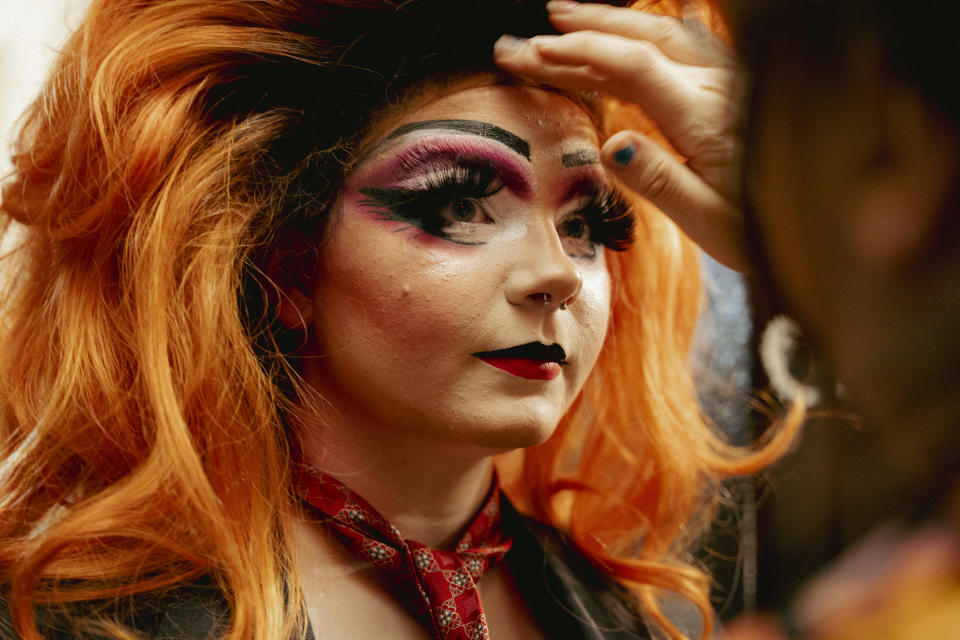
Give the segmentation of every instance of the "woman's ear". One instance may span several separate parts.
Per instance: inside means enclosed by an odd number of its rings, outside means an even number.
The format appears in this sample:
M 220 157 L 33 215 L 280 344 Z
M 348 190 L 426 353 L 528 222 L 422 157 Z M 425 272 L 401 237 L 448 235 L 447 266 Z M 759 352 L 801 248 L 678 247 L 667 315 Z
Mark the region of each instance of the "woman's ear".
M 319 256 L 315 244 L 301 232 L 295 229 L 288 228 L 283 230 L 270 251 L 264 265 L 264 271 L 268 280 L 267 293 L 268 301 L 275 310 L 276 317 L 285 328 L 296 331 L 308 331 L 313 319 L 314 308 L 313 289 L 317 274 Z
M 900 82 L 889 79 L 877 84 L 876 122 L 873 157 L 866 159 L 856 197 L 849 211 L 852 216 L 849 227 L 853 233 L 853 248 L 865 265 L 882 270 L 895 269 L 911 262 L 930 245 L 945 211 L 944 202 L 955 178 L 958 155 L 958 139 L 953 127 L 944 120 L 916 90 Z

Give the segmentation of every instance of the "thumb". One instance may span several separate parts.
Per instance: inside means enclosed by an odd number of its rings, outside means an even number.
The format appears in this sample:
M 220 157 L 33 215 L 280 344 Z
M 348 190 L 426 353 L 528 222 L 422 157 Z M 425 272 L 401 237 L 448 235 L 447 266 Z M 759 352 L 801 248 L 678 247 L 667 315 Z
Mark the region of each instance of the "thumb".
M 730 268 L 743 272 L 748 271 L 742 213 L 685 164 L 647 136 L 634 131 L 622 131 L 615 134 L 605 142 L 601 150 L 601 157 L 608 170 L 626 186 L 648 200 L 674 221 L 684 232 L 706 252 L 719 262 Z

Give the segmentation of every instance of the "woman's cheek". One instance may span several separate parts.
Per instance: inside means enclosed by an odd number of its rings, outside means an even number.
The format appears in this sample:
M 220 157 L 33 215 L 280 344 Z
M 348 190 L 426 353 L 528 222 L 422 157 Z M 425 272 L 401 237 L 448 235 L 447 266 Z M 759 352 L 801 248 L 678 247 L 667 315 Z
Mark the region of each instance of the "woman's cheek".
M 582 324 L 595 343 L 595 349 L 598 353 L 607 333 L 611 310 L 611 279 L 601 252 L 595 263 L 588 268 L 581 269 L 583 283 L 577 304 L 582 306 L 583 319 Z

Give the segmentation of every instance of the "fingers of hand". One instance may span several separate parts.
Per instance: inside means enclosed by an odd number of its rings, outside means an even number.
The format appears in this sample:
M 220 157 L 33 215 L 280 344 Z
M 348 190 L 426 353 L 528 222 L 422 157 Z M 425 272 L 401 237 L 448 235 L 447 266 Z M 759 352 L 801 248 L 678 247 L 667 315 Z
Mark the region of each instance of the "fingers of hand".
M 606 77 L 588 64 L 555 64 L 546 59 L 540 54 L 539 45 L 555 36 L 538 36 L 529 40 L 516 38 L 512 36 L 503 36 L 494 45 L 494 58 L 498 65 L 508 71 L 529 77 L 529 78 L 575 91 L 584 91 L 605 90 L 607 83 Z
M 645 136 L 636 132 L 619 132 L 613 136 L 602 146 L 602 157 L 604 162 L 618 177 L 627 186 L 672 216 L 675 210 L 684 208 L 690 196 L 690 185 L 691 179 L 685 166 L 670 155 L 667 151 Z
M 716 260 L 728 267 L 741 271 L 748 270 L 742 214 L 699 176 L 650 139 L 636 132 L 622 131 L 609 138 L 600 151 L 605 165 L 626 186 L 651 202 L 667 215 L 695 242 Z
M 556 37 L 531 39 L 531 47 L 536 48 L 538 58 L 548 64 L 589 68 L 599 81 L 592 87 L 637 104 L 653 118 L 680 152 L 689 157 L 697 157 L 703 137 L 712 137 L 727 129 L 731 112 L 730 105 L 734 78 L 732 70 L 681 65 L 671 61 L 652 43 L 591 31 L 583 31 Z
M 683 81 L 679 74 L 670 72 L 680 70 L 673 66 L 657 47 L 650 42 L 633 40 L 595 31 L 580 31 L 560 36 L 532 38 L 531 42 L 542 59 L 550 63 L 577 66 L 590 66 L 615 81 L 609 89 L 620 87 L 618 94 L 627 99 L 636 99 L 635 93 L 646 93 L 646 88 L 652 81 L 661 84 L 678 84 Z
M 725 141 L 731 134 L 735 110 L 731 108 L 732 96 L 726 94 L 728 87 L 732 93 L 733 75 L 724 70 L 679 65 L 666 59 L 654 45 L 591 31 L 556 36 L 539 36 L 526 40 L 503 36 L 495 45 L 495 60 L 505 69 L 540 81 L 576 91 L 593 90 L 604 92 L 637 104 L 651 116 L 678 151 L 690 159 L 693 167 L 712 166 L 730 162 L 732 158 L 718 157 L 716 152 L 732 146 Z
M 689 29 L 686 22 L 667 16 L 663 16 L 627 8 L 613 7 L 607 5 L 552 1 L 547 3 L 551 21 L 557 29 L 565 33 L 586 30 L 597 31 L 630 39 L 650 42 L 656 46 L 669 58 L 679 63 L 695 65 L 719 65 L 728 66 L 732 64 L 732 53 L 727 46 L 714 36 L 700 24 L 698 29 Z

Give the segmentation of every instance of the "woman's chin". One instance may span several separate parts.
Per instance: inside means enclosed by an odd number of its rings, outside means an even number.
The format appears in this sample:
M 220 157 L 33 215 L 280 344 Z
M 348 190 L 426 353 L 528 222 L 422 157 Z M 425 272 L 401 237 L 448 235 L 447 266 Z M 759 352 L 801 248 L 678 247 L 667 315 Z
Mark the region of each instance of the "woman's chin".
M 493 453 L 500 453 L 534 446 L 544 443 L 555 433 L 560 417 L 559 415 L 540 416 L 536 415 L 519 417 L 513 416 L 500 421 L 486 420 L 481 423 L 467 422 L 460 425 L 460 441 L 488 449 Z

